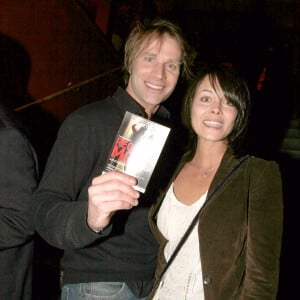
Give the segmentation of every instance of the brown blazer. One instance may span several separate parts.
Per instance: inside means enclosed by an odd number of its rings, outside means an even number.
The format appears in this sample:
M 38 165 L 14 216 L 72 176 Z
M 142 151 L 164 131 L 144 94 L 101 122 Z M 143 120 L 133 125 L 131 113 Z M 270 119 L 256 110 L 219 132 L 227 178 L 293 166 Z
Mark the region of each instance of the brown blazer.
M 277 163 L 253 157 L 250 157 L 242 167 L 228 180 L 220 191 L 212 197 L 210 201 L 205 203 L 199 218 L 199 225 L 198 229 L 200 245 L 199 247 L 202 267 L 202 280 L 206 300 L 233 300 L 238 299 L 242 300 L 251 299 L 261 300 L 276 299 L 279 275 L 279 266 L 283 221 L 283 208 L 281 176 Z M 167 189 L 152 207 L 149 214 L 149 220 L 151 229 L 160 246 L 156 274 L 159 274 L 166 262 L 164 256 L 164 247 L 167 241 L 156 227 L 156 216 Z M 228 150 L 223 157 L 221 164 L 209 189 L 208 195 L 239 160 Z M 185 159 L 183 158 L 169 183 L 172 182 L 184 164 Z M 154 290 L 149 297 L 150 300 L 154 294 Z

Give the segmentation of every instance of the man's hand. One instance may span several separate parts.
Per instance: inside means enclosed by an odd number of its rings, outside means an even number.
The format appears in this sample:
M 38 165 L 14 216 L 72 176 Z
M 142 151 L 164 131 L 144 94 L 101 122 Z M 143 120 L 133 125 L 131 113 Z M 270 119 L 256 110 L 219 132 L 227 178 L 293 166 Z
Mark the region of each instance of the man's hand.
M 89 227 L 94 231 L 99 231 L 108 225 L 113 214 L 118 210 L 126 210 L 130 209 L 134 206 L 138 205 L 138 199 L 140 195 L 133 187 L 138 182 L 134 177 L 115 171 L 111 171 L 94 178 L 91 185 L 88 190 L 88 205 L 87 222 Z

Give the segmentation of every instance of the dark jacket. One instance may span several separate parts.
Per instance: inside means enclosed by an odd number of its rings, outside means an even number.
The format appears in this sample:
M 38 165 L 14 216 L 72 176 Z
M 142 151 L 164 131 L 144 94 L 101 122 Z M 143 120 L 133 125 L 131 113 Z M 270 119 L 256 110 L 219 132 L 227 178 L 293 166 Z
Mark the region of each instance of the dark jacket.
M 13 124 L 8 121 L 3 119 L 1 114 L 0 119 L 0 225 L 0 300 L 14 300 L 18 299 L 27 300 L 31 299 L 32 287 L 32 279 L 33 231 L 30 212 L 30 203 L 32 199 L 32 194 L 37 184 L 37 160 L 34 150 L 25 135 Z
M 278 166 L 275 162 L 266 161 L 255 157 L 250 157 L 234 176 L 228 180 L 221 190 L 212 197 L 210 201 L 205 203 L 199 218 L 199 223 L 198 227 L 204 291 L 206 300 L 242 300 L 251 299 L 260 300 L 276 299 L 279 273 L 279 263 L 281 244 L 283 216 L 283 208 L 281 178 Z M 150 226 L 160 245 L 157 271 L 158 275 L 165 264 L 164 253 L 164 247 L 167 242 L 157 228 L 155 219 L 165 192 L 152 208 L 149 215 Z M 233 156 L 231 152 L 227 150 L 207 194 L 211 194 L 215 187 L 236 163 L 238 159 Z M 182 167 L 184 162 L 181 162 L 171 181 L 172 182 Z
M 120 211 L 115 214 L 110 225 L 100 234 L 93 233 L 86 224 L 86 218 L 88 199 L 88 189 L 93 178 L 101 174 L 103 170 L 116 134 L 126 111 L 145 116 L 142 108 L 129 95 L 125 90 L 119 88 L 114 95 L 81 108 L 69 116 L 62 125 L 46 166 L 43 177 L 35 194 L 32 211 L 37 232 L 50 244 L 64 250 L 62 265 L 64 272 L 63 283 L 99 282 L 104 281 L 126 281 L 132 287 L 130 282 L 145 281 L 151 281 L 155 270 L 158 246 L 151 233 L 147 220 L 150 205 L 158 186 L 168 178 L 168 174 L 158 177 L 153 174 L 146 192 L 141 196 L 139 206 L 129 211 Z M 161 123 L 169 122 L 169 112 L 161 106 L 152 120 Z M 163 168 L 164 159 L 158 166 Z M 161 173 L 161 169 L 155 171 Z

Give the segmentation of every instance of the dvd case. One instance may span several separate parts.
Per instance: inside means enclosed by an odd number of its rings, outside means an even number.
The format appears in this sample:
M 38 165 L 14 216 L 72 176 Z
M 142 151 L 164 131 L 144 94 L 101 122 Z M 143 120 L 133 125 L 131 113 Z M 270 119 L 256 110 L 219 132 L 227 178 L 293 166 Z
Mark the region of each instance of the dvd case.
M 165 143 L 170 132 L 170 128 L 137 115 L 129 112 L 126 112 L 117 133 L 109 155 L 103 173 L 113 170 L 115 170 L 134 176 L 138 182 L 135 189 L 143 193 L 145 192 L 146 188 L 154 169 Z

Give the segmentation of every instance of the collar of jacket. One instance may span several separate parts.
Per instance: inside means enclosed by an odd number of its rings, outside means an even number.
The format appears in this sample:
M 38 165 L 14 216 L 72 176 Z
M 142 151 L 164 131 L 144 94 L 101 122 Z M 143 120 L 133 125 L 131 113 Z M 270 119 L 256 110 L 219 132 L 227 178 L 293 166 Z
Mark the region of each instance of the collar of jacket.
M 121 87 L 118 87 L 118 88 L 114 94 L 113 93 L 113 98 L 116 102 L 117 106 L 121 110 L 122 114 L 126 111 L 139 115 L 145 118 L 147 118 L 147 116 L 142 106 L 138 103 L 128 94 L 126 90 Z M 157 111 L 153 116 L 151 119 L 159 121 L 162 120 L 166 120 L 170 119 L 170 115 L 169 111 L 163 106 L 161 104 L 159 108 Z
M 232 148 L 228 148 L 223 157 L 221 161 L 220 165 L 210 186 L 208 192 L 208 196 L 215 189 L 219 182 L 223 180 L 231 170 L 231 169 L 235 167 L 238 162 L 240 158 L 235 155 L 231 149 Z M 157 200 L 152 206 L 149 213 L 149 217 L 150 225 L 152 222 L 156 223 L 156 219 L 158 211 L 167 191 L 179 172 L 180 171 L 187 160 L 186 156 L 188 155 L 184 154 L 179 163 L 166 189 L 161 193 L 157 199 Z

